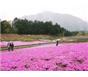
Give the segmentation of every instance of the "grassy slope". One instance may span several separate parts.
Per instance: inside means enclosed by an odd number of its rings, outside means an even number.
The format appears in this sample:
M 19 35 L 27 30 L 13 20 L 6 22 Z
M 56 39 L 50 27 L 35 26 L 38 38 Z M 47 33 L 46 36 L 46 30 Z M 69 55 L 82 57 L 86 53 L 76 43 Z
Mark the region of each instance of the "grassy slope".
M 51 40 L 59 37 L 54 36 L 42 35 L 23 35 L 11 34 L 2 34 L 0 40 L 3 41 L 12 41 L 10 40 L 15 41 L 31 41 L 43 39 L 45 40 L 48 39 L 46 40 Z
M 0 40 L 3 41 L 31 41 L 38 40 L 36 41 L 41 40 L 52 40 L 59 39 L 60 37 L 61 41 L 67 42 L 65 41 L 69 41 L 72 42 L 70 41 L 75 42 L 88 42 L 88 36 L 79 36 L 65 37 L 52 36 L 46 35 L 24 35 L 10 34 L 2 34 Z

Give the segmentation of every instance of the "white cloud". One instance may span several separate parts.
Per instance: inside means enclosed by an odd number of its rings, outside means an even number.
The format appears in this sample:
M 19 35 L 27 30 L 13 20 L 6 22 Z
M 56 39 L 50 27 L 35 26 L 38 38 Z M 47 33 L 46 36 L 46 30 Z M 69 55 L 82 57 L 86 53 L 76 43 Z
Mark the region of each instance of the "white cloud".
M 88 21 L 88 11 L 87 9 L 88 5 L 88 1 L 86 0 L 0 0 L 0 17 L 3 18 L 11 19 L 15 17 L 20 17 L 26 15 L 34 14 L 44 11 L 50 11 L 60 13 L 65 13 L 74 15 L 79 17 L 87 21 Z

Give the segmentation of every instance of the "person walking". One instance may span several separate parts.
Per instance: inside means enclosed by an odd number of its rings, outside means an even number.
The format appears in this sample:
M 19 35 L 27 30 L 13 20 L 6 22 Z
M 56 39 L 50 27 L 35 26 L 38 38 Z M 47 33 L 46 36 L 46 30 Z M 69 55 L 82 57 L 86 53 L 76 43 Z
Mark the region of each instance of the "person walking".
M 57 39 L 56 41 L 56 45 L 57 47 L 61 39 Z
M 10 43 L 9 41 L 7 45 L 8 51 L 10 51 Z
M 57 39 L 56 44 L 57 47 L 59 42 L 59 41 Z
M 9 42 L 7 45 L 8 49 L 8 51 L 13 51 L 14 50 L 14 46 L 13 42 Z
M 14 49 L 14 45 L 12 41 L 10 44 L 10 50 L 13 51 Z

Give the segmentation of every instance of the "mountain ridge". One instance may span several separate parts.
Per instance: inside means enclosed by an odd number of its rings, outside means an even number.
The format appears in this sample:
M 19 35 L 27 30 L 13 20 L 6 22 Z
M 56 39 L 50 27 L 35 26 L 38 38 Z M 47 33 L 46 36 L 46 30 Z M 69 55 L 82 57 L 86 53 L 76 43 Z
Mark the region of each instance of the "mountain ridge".
M 25 19 L 34 21 L 35 20 L 47 22 L 45 21 L 52 21 L 54 24 L 57 23 L 61 25 L 61 27 L 63 27 L 70 31 L 88 31 L 88 23 L 85 21 L 75 16 L 73 16 L 68 14 L 64 14 L 49 12 L 41 12 L 43 13 L 34 14 L 36 15 L 23 16 L 22 19 Z

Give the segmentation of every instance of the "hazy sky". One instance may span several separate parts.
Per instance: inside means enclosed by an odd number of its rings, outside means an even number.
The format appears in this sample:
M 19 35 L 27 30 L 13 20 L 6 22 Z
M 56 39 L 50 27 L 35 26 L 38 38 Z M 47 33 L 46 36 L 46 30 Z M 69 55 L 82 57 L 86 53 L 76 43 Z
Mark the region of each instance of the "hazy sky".
M 21 17 L 25 15 L 30 15 L 46 11 L 49 11 L 57 13 L 70 14 L 74 16 L 76 16 L 82 18 L 84 20 L 88 21 L 88 0 L 0 0 L 0 19 L 6 19 L 10 20 L 14 18 L 15 17 Z

